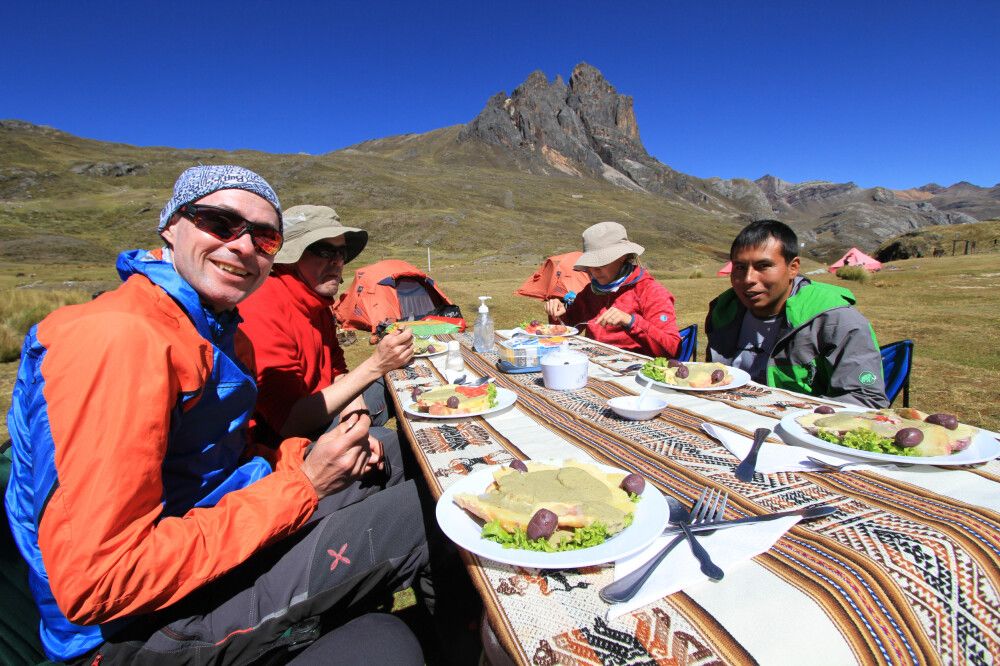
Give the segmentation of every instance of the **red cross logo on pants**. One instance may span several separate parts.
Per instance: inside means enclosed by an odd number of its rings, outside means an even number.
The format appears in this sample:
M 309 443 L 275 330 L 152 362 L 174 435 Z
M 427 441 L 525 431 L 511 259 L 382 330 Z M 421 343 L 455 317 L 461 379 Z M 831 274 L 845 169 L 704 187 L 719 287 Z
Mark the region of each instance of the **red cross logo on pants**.
M 351 564 L 350 559 L 343 555 L 348 545 L 346 543 L 337 551 L 332 549 L 328 549 L 327 552 L 333 559 L 330 566 L 330 570 L 333 571 L 342 560 L 346 566 Z

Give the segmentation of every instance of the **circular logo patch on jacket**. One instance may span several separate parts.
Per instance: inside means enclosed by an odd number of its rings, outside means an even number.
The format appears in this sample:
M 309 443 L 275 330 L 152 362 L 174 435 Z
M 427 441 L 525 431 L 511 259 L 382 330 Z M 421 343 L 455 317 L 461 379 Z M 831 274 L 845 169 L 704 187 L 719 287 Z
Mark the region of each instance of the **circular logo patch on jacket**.
M 863 385 L 870 385 L 876 382 L 876 376 L 873 372 L 869 371 L 863 371 L 859 376 L 859 382 Z

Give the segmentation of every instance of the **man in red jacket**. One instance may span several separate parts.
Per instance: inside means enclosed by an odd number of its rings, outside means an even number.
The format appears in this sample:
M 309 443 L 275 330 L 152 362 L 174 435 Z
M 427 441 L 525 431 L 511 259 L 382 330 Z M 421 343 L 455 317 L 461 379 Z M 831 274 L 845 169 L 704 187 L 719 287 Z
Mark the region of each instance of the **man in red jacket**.
M 674 309 L 674 296 L 638 263 L 638 256 L 645 252 L 643 247 L 628 240 L 624 225 L 609 220 L 589 227 L 583 234 L 584 252 L 575 264 L 574 269 L 587 271 L 591 278 L 591 284 L 578 294 L 571 292 L 561 299 L 553 297 L 545 302 L 550 322 L 582 327 L 588 337 L 625 349 L 653 356 L 676 356 L 680 340 Z
M 264 444 L 295 436 L 313 436 L 359 414 L 362 422 L 369 426 L 369 448 L 379 458 L 381 468 L 356 475 L 352 483 L 324 500 L 324 507 L 351 506 L 358 500 L 414 483 L 403 479 L 404 453 L 395 430 L 384 427 L 389 416 L 383 374 L 407 364 L 412 358 L 413 333 L 408 330 L 382 338 L 372 355 L 349 372 L 336 333 L 336 322 L 331 309 L 343 279 L 344 265 L 360 255 L 369 238 L 365 230 L 344 226 L 332 207 L 301 204 L 284 211 L 284 243 L 264 284 L 240 305 L 241 329 L 253 346 L 259 394 L 251 426 L 253 435 Z M 441 617 L 476 616 L 479 600 L 463 570 L 444 571 L 439 564 L 438 585 L 447 580 L 448 599 L 435 598 L 439 616 L 435 619 L 439 629 L 448 627 L 449 659 L 458 663 L 470 653 L 478 655 L 477 637 Z M 425 597 L 431 592 L 424 581 L 420 581 Z M 424 517 L 433 524 L 431 511 Z M 442 603 L 450 608 L 441 612 Z
M 242 329 L 253 344 L 259 395 L 251 426 L 253 435 L 264 444 L 275 444 L 289 436 L 314 436 L 338 422 L 344 415 L 357 413 L 371 426 L 369 440 L 373 452 L 380 458 L 381 474 L 358 482 L 353 490 L 367 494 L 381 487 L 398 483 L 402 478 L 403 465 L 397 433 L 384 426 L 389 416 L 382 375 L 406 364 L 412 359 L 412 333 L 407 330 L 383 339 L 370 357 L 349 373 L 336 333 L 336 321 L 331 309 L 343 278 L 344 265 L 359 256 L 369 238 L 365 230 L 343 226 L 335 210 L 327 206 L 299 205 L 284 211 L 285 240 L 271 273 L 259 290 L 241 304 Z

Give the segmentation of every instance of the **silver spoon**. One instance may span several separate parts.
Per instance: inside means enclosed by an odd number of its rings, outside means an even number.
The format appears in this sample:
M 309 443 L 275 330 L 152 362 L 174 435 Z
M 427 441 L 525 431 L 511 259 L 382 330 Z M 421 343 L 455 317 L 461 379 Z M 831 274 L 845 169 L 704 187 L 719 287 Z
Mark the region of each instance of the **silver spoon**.
M 643 404 L 647 397 L 650 393 L 653 386 L 652 382 L 647 382 L 643 389 L 639 394 L 636 400 L 636 409 L 643 409 Z

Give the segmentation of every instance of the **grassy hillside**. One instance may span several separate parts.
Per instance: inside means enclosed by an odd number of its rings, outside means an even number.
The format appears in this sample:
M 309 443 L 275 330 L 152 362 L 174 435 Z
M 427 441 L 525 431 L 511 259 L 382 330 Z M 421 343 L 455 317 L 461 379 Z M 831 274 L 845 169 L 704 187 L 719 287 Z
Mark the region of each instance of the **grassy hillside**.
M 371 252 L 379 256 L 424 256 L 428 246 L 439 256 L 455 256 L 479 264 L 506 262 L 536 263 L 549 254 L 578 247 L 581 230 L 596 222 L 613 218 L 627 225 L 634 240 L 657 252 L 662 264 L 676 270 L 718 264 L 741 222 L 734 218 L 712 216 L 683 203 L 640 192 L 625 191 L 602 181 L 555 175 L 534 175 L 489 146 L 457 142 L 457 126 L 417 136 L 391 137 L 320 156 L 143 148 L 91 141 L 46 128 L 5 121 L 0 127 L 0 249 L 4 262 L 61 263 L 68 261 L 111 261 L 122 248 L 150 246 L 156 242 L 154 231 L 158 213 L 178 173 L 196 163 L 238 163 L 262 173 L 278 191 L 284 206 L 306 203 L 334 205 L 346 223 L 368 229 L 372 236 Z M 132 169 L 128 175 L 100 175 L 118 164 Z

